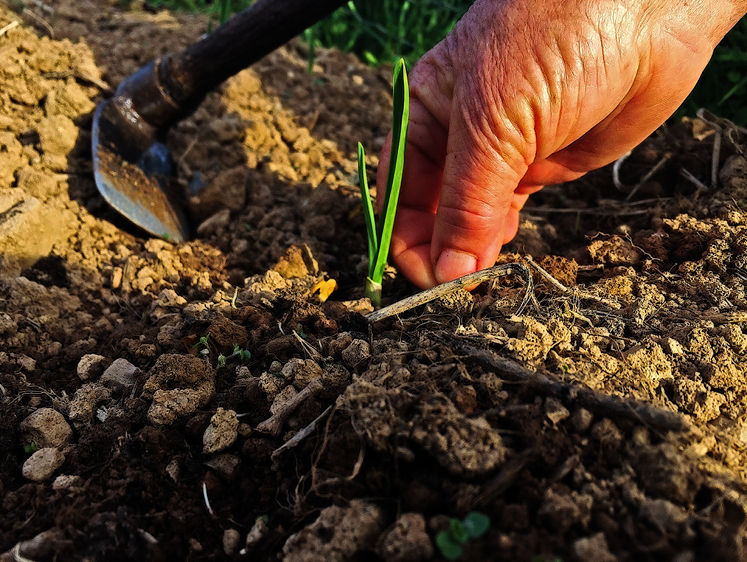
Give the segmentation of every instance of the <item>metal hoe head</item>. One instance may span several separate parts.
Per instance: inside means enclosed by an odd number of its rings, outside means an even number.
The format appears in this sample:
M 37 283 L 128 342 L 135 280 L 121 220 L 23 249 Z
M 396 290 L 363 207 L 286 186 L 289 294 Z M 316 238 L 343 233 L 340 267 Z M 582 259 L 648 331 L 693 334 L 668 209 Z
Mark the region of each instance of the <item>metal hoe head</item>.
M 128 219 L 151 234 L 176 243 L 189 239 L 189 225 L 186 211 L 173 185 L 172 178 L 173 166 L 167 147 L 157 139 L 157 131 L 133 109 L 131 98 L 120 88 L 114 98 L 104 101 L 98 106 L 94 115 L 92 131 L 92 153 L 95 183 L 100 193 L 109 204 Z

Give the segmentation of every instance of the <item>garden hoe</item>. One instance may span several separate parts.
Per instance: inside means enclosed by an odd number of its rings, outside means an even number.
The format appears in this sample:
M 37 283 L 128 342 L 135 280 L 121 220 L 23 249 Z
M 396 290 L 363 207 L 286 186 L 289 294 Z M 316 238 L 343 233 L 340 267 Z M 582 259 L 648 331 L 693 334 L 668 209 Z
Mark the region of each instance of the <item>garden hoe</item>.
M 172 160 L 163 142 L 169 127 L 195 110 L 209 92 L 228 78 L 257 61 L 342 5 L 347 0 L 258 0 L 206 37 L 193 44 L 181 53 L 158 58 L 127 78 L 119 85 L 113 98 L 102 102 L 95 111 L 92 130 L 92 152 L 95 181 L 98 189 L 108 203 L 131 221 L 151 234 L 176 242 L 188 240 L 190 231 L 183 196 L 174 188 Z

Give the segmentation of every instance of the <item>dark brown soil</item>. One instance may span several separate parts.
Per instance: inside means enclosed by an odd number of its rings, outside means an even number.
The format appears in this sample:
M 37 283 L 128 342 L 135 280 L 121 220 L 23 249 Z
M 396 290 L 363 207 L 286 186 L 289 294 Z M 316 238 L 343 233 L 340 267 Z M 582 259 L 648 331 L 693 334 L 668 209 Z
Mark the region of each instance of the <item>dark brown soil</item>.
M 743 131 L 693 118 L 658 131 L 621 164 L 616 188 L 611 166 L 569 185 L 548 187 L 532 199 L 503 261 L 516 262 L 531 254 L 566 290 L 535 274 L 537 302 L 516 316 L 525 287 L 509 276 L 371 325 L 364 317 L 371 305 L 361 298 L 366 265 L 364 227 L 356 184 L 355 145 L 360 140 L 374 156 L 383 143 L 391 110 L 389 69 L 373 70 L 336 51 L 321 51 L 310 75 L 304 46 L 296 40 L 229 81 L 169 134 L 181 189 L 204 186 L 189 202 L 198 237 L 182 245 L 152 238 L 128 224 L 103 202 L 93 183 L 90 148 L 92 110 L 119 81 L 161 53 L 186 46 L 208 28 L 204 18 L 124 10 L 116 2 L 64 0 L 0 9 L 0 560 L 159 560 L 414 561 L 441 558 L 434 536 L 473 510 L 490 516 L 489 531 L 464 546 L 463 560 L 587 561 L 743 560 L 747 519 L 747 337 L 741 328 L 747 320 L 747 164 Z M 414 292 L 392 269 L 384 285 L 388 304 Z

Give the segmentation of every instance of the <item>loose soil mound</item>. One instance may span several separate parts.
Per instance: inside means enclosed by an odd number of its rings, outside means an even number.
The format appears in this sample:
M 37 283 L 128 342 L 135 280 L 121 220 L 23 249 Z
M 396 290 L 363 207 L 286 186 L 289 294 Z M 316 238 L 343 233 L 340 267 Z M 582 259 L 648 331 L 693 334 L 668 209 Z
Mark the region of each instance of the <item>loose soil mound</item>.
M 106 207 L 93 184 L 89 148 L 92 109 L 120 80 L 160 53 L 186 46 L 208 27 L 204 19 L 124 10 L 108 1 L 61 2 L 0 15 L 0 560 L 360 560 L 413 561 L 440 558 L 434 536 L 473 510 L 490 516 L 488 533 L 464 545 L 464 560 L 743 560 L 747 510 L 744 470 L 747 447 L 747 299 L 747 163 L 743 131 L 714 118 L 691 119 L 656 132 L 625 161 L 569 185 L 548 187 L 534 198 L 504 261 L 521 262 L 530 253 L 549 275 L 535 274 L 535 302 L 520 315 L 514 314 L 526 288 L 510 275 L 370 325 L 360 288 L 365 274 L 364 226 L 355 180 L 355 144 L 360 140 L 374 155 L 386 135 L 391 107 L 389 69 L 373 70 L 336 51 L 321 51 L 310 74 L 303 44 L 292 42 L 226 83 L 172 131 L 169 140 L 182 188 L 203 187 L 189 202 L 199 233 L 194 241 L 177 245 L 147 237 Z M 384 287 L 390 303 L 413 292 L 392 270 Z

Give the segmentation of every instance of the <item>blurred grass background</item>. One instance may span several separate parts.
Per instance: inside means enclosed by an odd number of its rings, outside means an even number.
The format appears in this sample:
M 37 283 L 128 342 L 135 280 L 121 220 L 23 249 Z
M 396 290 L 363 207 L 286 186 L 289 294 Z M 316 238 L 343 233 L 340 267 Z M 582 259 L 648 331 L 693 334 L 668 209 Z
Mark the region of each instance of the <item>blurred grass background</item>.
M 319 45 L 330 47 L 335 46 L 346 52 L 353 52 L 362 60 L 372 65 L 388 63 L 402 56 L 410 67 L 429 49 L 446 35 L 469 7 L 473 0 L 351 0 L 348 4 L 304 33 L 305 40 L 313 47 Z M 744 18 L 724 39 L 717 48 L 711 61 L 693 92 L 676 114 L 676 118 L 685 115 L 694 116 L 698 108 L 704 107 L 721 117 L 729 119 L 742 126 L 747 126 L 747 22 Z M 251 4 L 253 0 L 146 0 L 151 7 L 206 13 L 212 16 L 218 24 L 231 14 Z

